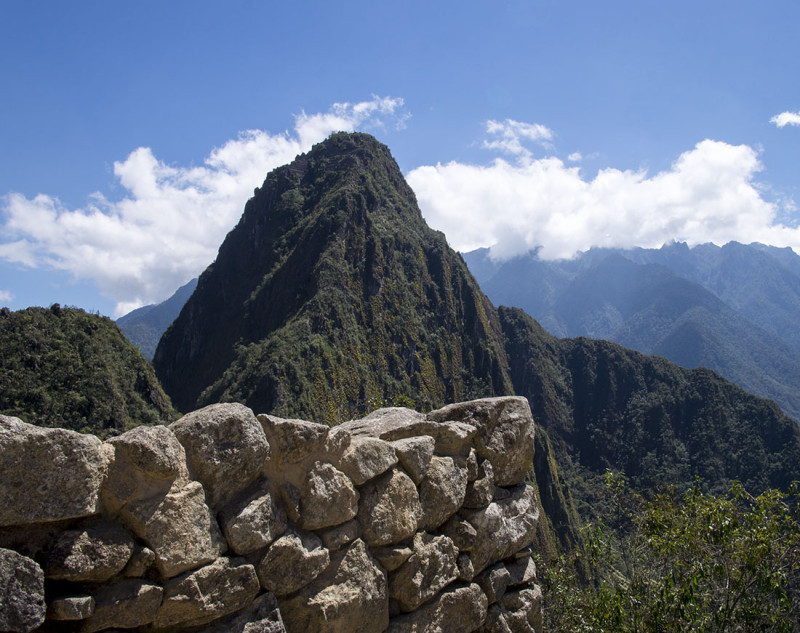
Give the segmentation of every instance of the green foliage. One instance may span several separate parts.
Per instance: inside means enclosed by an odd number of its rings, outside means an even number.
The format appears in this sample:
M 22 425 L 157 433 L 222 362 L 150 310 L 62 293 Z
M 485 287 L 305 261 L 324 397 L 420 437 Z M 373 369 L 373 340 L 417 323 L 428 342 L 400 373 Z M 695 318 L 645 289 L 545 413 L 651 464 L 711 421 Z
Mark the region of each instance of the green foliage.
M 168 422 L 175 418 L 175 413 L 159 384 L 150 365 L 126 339 L 111 319 L 90 314 L 75 308 L 62 308 L 55 303 L 50 309 L 34 308 L 13 312 L 4 309 L 0 314 L 0 413 L 21 418 L 26 422 L 42 426 L 61 427 L 105 437 L 117 434 L 138 425 Z
M 790 632 L 800 630 L 800 517 L 798 489 L 795 485 L 787 492 L 770 489 L 757 496 L 750 495 L 740 484 L 734 484 L 726 494 L 717 496 L 704 493 L 697 484 L 681 496 L 672 492 L 658 495 L 648 501 L 630 490 L 624 476 L 606 474 L 606 491 L 611 511 L 606 521 L 588 527 L 585 555 L 595 575 L 594 582 L 581 583 L 566 556 L 547 568 L 542 578 L 547 602 L 548 631 L 636 633 L 671 631 L 723 632 L 772 631 Z

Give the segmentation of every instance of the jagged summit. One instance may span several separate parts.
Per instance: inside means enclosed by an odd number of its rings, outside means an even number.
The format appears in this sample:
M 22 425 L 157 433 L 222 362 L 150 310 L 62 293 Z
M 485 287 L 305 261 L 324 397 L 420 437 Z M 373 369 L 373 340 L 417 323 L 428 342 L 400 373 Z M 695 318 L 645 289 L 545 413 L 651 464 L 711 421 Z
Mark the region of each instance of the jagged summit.
M 512 392 L 496 316 L 459 256 L 449 248 L 443 235 L 426 226 L 413 195 L 388 148 L 367 134 L 338 133 L 269 175 L 246 206 L 241 220 L 225 239 L 214 262 L 201 276 L 197 289 L 160 342 L 153 360 L 158 376 L 180 410 L 220 400 L 239 400 L 256 409 L 334 423 L 383 404 L 402 403 L 429 409 L 447 402 Z

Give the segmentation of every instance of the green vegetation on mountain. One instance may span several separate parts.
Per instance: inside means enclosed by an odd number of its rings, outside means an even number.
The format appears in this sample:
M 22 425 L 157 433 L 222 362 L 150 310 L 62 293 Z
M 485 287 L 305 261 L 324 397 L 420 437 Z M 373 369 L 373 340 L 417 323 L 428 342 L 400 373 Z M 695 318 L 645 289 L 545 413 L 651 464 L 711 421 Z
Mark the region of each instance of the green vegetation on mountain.
M 203 273 L 194 294 L 161 340 L 153 362 L 165 388 L 181 411 L 210 402 L 236 400 L 259 410 L 335 424 L 385 404 L 406 404 L 424 410 L 449 402 L 512 392 L 495 314 L 459 256 L 449 248 L 443 235 L 426 227 L 412 193 L 387 148 L 365 134 L 336 134 L 287 166 L 274 170 L 247 205 L 243 217 L 221 246 L 216 262 Z
M 176 415 L 155 376 L 153 369 L 110 319 L 72 308 L 62 308 L 55 303 L 51 308 L 33 308 L 12 312 L 5 308 L 0 311 L 0 413 L 20 418 L 29 423 L 41 426 L 66 428 L 105 437 L 118 434 L 137 425 L 165 423 L 174 419 Z
M 769 487 L 785 489 L 800 476 L 800 433 L 795 422 L 783 414 L 774 402 L 753 396 L 707 369 L 684 369 L 662 358 L 644 355 L 609 342 L 582 338 L 557 340 L 520 309 L 500 307 L 499 314 L 505 337 L 512 378 L 517 394 L 528 397 L 536 420 L 547 429 L 565 474 L 573 473 L 570 482 L 577 497 L 594 507 L 598 481 L 608 468 L 623 472 L 636 490 L 658 490 L 669 485 L 681 490 L 691 487 L 697 478 L 706 489 L 719 492 L 737 480 L 755 494 Z

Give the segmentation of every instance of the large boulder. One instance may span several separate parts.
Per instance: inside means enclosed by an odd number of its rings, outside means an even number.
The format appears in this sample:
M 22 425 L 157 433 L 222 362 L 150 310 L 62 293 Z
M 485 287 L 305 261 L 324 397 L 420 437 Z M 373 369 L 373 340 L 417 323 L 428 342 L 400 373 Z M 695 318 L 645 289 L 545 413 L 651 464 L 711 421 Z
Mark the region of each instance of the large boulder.
M 340 461 L 340 468 L 348 475 L 355 485 L 359 486 L 371 479 L 385 472 L 399 461 L 394 448 L 390 444 L 377 438 L 367 437 L 360 437 L 352 440 L 351 444 L 344 452 Z
M 466 423 L 474 427 L 477 433 L 474 439 L 474 444 L 479 457 L 491 461 L 493 468 L 495 483 L 500 486 L 509 486 L 521 483 L 532 465 L 534 450 L 534 423 L 527 399 L 523 397 L 505 396 L 452 404 L 428 414 L 427 420 L 443 423 L 448 422 L 457 422 Z
M 476 583 L 464 586 L 448 588 L 416 611 L 393 618 L 385 633 L 470 633 L 477 630 L 485 620 L 487 612 L 487 598 Z
M 173 432 L 163 425 L 137 427 L 104 442 L 112 455 L 108 478 L 103 488 L 102 499 L 107 511 L 114 514 L 127 504 L 155 497 L 162 497 L 175 485 L 183 485 L 189 481 L 185 450 Z
M 45 554 L 44 569 L 47 578 L 57 580 L 65 580 L 73 582 L 104 582 L 121 572 L 130 559 L 134 549 L 134 541 L 130 534 L 120 526 L 115 524 L 106 524 L 61 532 L 48 547 Z
M 434 596 L 458 576 L 457 563 L 458 549 L 448 537 L 442 535 L 434 536 L 420 531 L 414 537 L 412 554 L 389 578 L 389 597 L 397 602 L 402 612 L 415 611 L 420 605 Z
M 411 477 L 415 484 L 419 485 L 422 480 L 434 454 L 435 442 L 433 438 L 429 436 L 423 435 L 424 436 L 413 437 L 397 440 L 391 443 L 402 466 Z
M 213 508 L 221 507 L 250 485 L 260 473 L 270 453 L 270 448 L 261 425 L 250 409 L 241 404 L 224 403 L 207 406 L 184 416 L 169 427 L 176 435 L 186 451 L 187 461 L 191 475 L 203 484 L 209 497 L 209 503 Z
M 422 514 L 422 510 L 417 489 L 410 477 L 397 467 L 369 482 L 362 488 L 358 516 L 364 540 L 371 546 L 383 546 L 397 543 L 412 536 L 416 531 Z
M 44 592 L 44 573 L 35 561 L 12 550 L 0 548 L 0 631 L 12 631 L 27 633 L 39 627 L 44 620 L 46 611 Z
M 222 557 L 212 563 L 197 570 L 169 580 L 164 587 L 163 601 L 156 615 L 154 623 L 155 628 L 181 627 L 186 628 L 205 624 L 235 612 L 248 606 L 254 600 L 260 589 L 255 570 L 245 559 L 233 559 Z
M 216 520 L 205 502 L 205 495 L 202 485 L 196 481 L 191 481 L 183 487 L 172 491 L 162 497 L 155 497 L 125 506 L 120 515 L 124 523 L 156 553 L 156 567 L 164 577 L 170 577 L 215 560 L 226 548 Z
M 457 464 L 452 457 L 440 457 L 434 456 L 419 487 L 419 494 L 422 512 L 419 528 L 430 531 L 437 528 L 458 510 L 464 502 L 467 485 L 467 468 Z
M 220 514 L 222 530 L 232 551 L 240 555 L 248 554 L 265 547 L 283 534 L 287 527 L 285 512 L 278 506 L 268 483 L 264 481 L 262 486 L 255 488 L 253 492 L 238 499 L 226 506 Z
M 359 493 L 355 490 L 352 481 L 342 472 L 327 462 L 315 461 L 308 471 L 299 491 L 300 527 L 309 530 L 316 530 L 344 523 L 355 517 L 358 512 Z
M 285 625 L 288 633 L 354 633 L 382 633 L 388 625 L 388 609 L 387 588 L 385 575 L 369 554 L 363 541 L 359 539 L 335 555 L 327 569 L 311 583 L 292 596 L 279 602 Z
M 0 527 L 75 518 L 92 515 L 100 511 L 100 491 L 107 472 L 108 459 L 97 437 L 62 429 L 42 428 L 25 423 L 16 418 L 0 415 L 0 518 Z
M 539 511 L 534 488 L 527 485 L 520 485 L 510 490 L 510 495 L 506 498 L 492 503 L 484 509 L 471 511 L 462 509 L 460 515 L 472 525 L 476 532 L 476 537 L 472 548 L 469 553 L 475 572 L 478 573 L 491 563 L 510 557 L 532 543 L 535 538 L 539 517 Z
M 323 547 L 318 537 L 312 533 L 287 533 L 272 544 L 258 565 L 257 574 L 262 587 L 279 597 L 291 594 L 309 583 L 327 568 L 330 562 L 329 551 Z

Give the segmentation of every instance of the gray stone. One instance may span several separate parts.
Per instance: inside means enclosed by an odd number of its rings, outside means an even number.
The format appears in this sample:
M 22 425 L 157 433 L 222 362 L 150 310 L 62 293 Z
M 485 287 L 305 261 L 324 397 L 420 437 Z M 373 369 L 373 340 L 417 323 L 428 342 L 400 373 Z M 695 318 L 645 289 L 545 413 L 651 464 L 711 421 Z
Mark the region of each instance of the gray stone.
M 265 481 L 261 486 L 248 495 L 226 506 L 220 514 L 221 527 L 229 546 L 234 553 L 241 555 L 249 554 L 265 547 L 285 532 L 287 525 L 285 512 L 277 506 L 273 495 Z
M 458 580 L 469 582 L 474 578 L 475 574 L 474 568 L 468 554 L 466 553 L 460 553 L 457 560 L 458 576 Z
M 340 549 L 343 546 L 352 542 L 360 536 L 360 526 L 356 518 L 345 523 L 322 531 L 319 534 L 323 544 L 328 550 L 333 551 Z
M 270 448 L 261 425 L 250 409 L 240 404 L 227 403 L 207 406 L 184 416 L 170 426 L 185 449 L 189 470 L 192 476 L 202 483 L 208 495 L 210 505 L 215 508 L 220 507 L 246 488 L 257 478 L 270 454 Z
M 95 608 L 93 615 L 84 621 L 80 629 L 81 633 L 92 633 L 100 630 L 112 628 L 134 628 L 151 623 L 154 619 L 162 600 L 163 590 L 160 586 L 139 580 L 131 579 L 126 579 L 109 584 L 100 586 L 94 593 Z
M 277 540 L 270 546 L 258 566 L 257 574 L 262 587 L 280 597 L 293 593 L 312 581 L 327 568 L 330 562 L 329 552 L 314 534 L 302 532 L 298 533 L 288 533 Z
M 486 618 L 487 610 L 487 599 L 477 584 L 470 584 L 466 586 L 448 588 L 416 611 L 393 618 L 386 633 L 470 633 L 479 628 Z
M 422 508 L 422 515 L 419 525 L 421 529 L 432 531 L 441 525 L 460 508 L 464 501 L 467 484 L 467 469 L 456 464 L 452 457 L 440 457 L 434 456 L 431 460 L 429 467 L 419 488 L 419 495 Z
M 354 437 L 375 437 L 389 442 L 414 437 L 426 435 L 432 437 L 435 442 L 435 453 L 442 455 L 454 455 L 467 456 L 471 446 L 471 441 L 477 430 L 474 425 L 448 421 L 440 422 L 427 420 L 425 415 L 403 408 L 394 407 L 376 410 L 360 420 L 349 421 L 340 425 Z
M 412 437 L 391 442 L 402 466 L 411 477 L 415 484 L 419 485 L 423 478 L 427 470 L 434 452 L 435 442 L 432 437 L 425 435 L 424 436 Z
M 254 600 L 260 589 L 254 567 L 241 558 L 227 558 L 223 557 L 206 566 L 165 582 L 163 601 L 155 617 L 154 626 L 158 628 L 178 627 L 185 628 L 203 625 L 245 608 Z
M 235 614 L 195 631 L 195 633 L 287 633 L 274 595 L 270 593 L 265 593 L 255 599 L 250 606 Z
M 511 633 L 541 633 L 543 621 L 543 596 L 539 585 L 518 591 L 506 593 L 501 602 L 504 612 L 505 621 Z
M 134 541 L 130 534 L 119 525 L 107 524 L 93 526 L 78 530 L 67 530 L 60 533 L 47 549 L 43 568 L 47 578 L 75 582 L 104 582 L 121 572 L 130 558 L 134 548 Z
M 351 481 L 345 474 L 328 463 L 318 461 L 313 464 L 306 477 L 300 490 L 300 515 L 299 526 L 305 529 L 315 530 L 341 524 L 355 517 L 358 512 L 359 493 L 355 489 Z
M 102 490 L 102 502 L 109 513 L 117 514 L 123 506 L 155 497 L 164 497 L 176 483 L 183 485 L 189 481 L 185 452 L 174 433 L 163 425 L 137 427 L 104 442 L 112 455 L 108 478 Z
M 319 460 L 325 456 L 344 450 L 350 436 L 339 435 L 329 439 L 331 429 L 325 425 L 296 419 L 286 419 L 271 415 L 259 414 L 258 419 L 272 448 L 271 460 L 276 468 L 285 468 L 291 464 L 299 464 L 309 459 Z
M 468 552 L 473 548 L 477 535 L 477 531 L 469 522 L 457 515 L 455 515 L 446 522 L 440 527 L 440 532 L 448 536 L 455 544 L 461 552 Z
M 358 516 L 364 540 L 371 546 L 383 546 L 397 543 L 412 536 L 416 531 L 422 511 L 416 487 L 410 477 L 397 467 L 379 477 L 369 482 L 362 488 Z
M 139 578 L 145 575 L 150 568 L 155 564 L 156 558 L 155 553 L 150 548 L 136 544 L 130 559 L 123 571 L 124 577 Z
M 472 425 L 477 431 L 474 442 L 478 457 L 491 461 L 494 472 L 495 482 L 500 486 L 512 486 L 522 483 L 526 474 L 531 469 L 534 450 L 534 424 L 527 398 L 513 396 L 506 396 L 453 404 L 428 414 L 427 419 L 438 422 L 453 421 L 462 422 Z
M 477 509 L 486 507 L 493 501 L 494 495 L 494 483 L 493 470 L 491 464 L 488 460 L 483 460 L 478 469 L 478 477 L 467 485 L 465 498 L 463 504 L 465 508 Z
M 408 547 L 400 545 L 393 545 L 395 546 L 377 547 L 371 550 L 373 556 L 383 568 L 386 572 L 391 572 L 395 570 L 399 567 L 412 555 L 413 551 Z
M 480 573 L 474 580 L 479 585 L 486 595 L 490 605 L 498 601 L 505 594 L 506 590 L 510 583 L 510 574 L 503 563 L 498 563 Z
M 422 604 L 434 596 L 458 576 L 457 563 L 458 550 L 451 540 L 444 535 L 434 536 L 421 532 L 415 535 L 412 555 L 389 577 L 389 597 L 396 601 L 402 611 L 406 612 L 416 610 Z
M 292 596 L 278 602 L 287 630 L 293 633 L 382 633 L 388 625 L 388 605 L 385 576 L 369 554 L 363 541 L 358 539 L 334 556 L 328 568 L 311 583 Z
M 509 582 L 509 586 L 516 586 L 535 582 L 536 578 L 536 565 L 533 559 L 529 557 L 525 557 L 506 564 L 508 570 L 510 575 Z
M 361 485 L 386 471 L 398 462 L 398 458 L 392 445 L 380 439 L 369 437 L 360 437 L 353 439 L 350 445 L 343 454 L 340 461 L 340 468 L 357 486 Z
M 153 498 L 126 506 L 121 514 L 124 523 L 156 553 L 156 566 L 164 577 L 171 577 L 214 560 L 225 550 L 225 544 L 216 521 L 205 503 L 205 494 L 200 483 L 193 480 L 185 486 L 168 494 L 162 498 Z
M 470 449 L 469 455 L 466 460 L 466 464 L 468 475 L 468 481 L 471 482 L 477 479 L 479 475 L 478 470 L 478 461 L 477 454 L 474 449 Z
M 490 563 L 513 556 L 516 552 L 532 543 L 535 537 L 539 516 L 539 510 L 536 500 L 535 491 L 532 486 L 521 485 L 512 489 L 509 499 L 492 502 L 486 509 L 472 511 L 462 510 L 461 515 L 475 528 L 477 536 L 470 554 L 476 573 L 480 572 Z
M 48 605 L 46 616 L 48 620 L 63 621 L 75 621 L 87 619 L 93 615 L 95 610 L 95 599 L 91 596 L 73 596 L 55 599 Z
M 27 633 L 39 627 L 45 619 L 44 573 L 36 562 L 14 551 L 0 548 L 0 631 L 15 631 Z
M 0 527 L 89 516 L 98 512 L 100 490 L 107 471 L 108 459 L 98 438 L 62 429 L 43 428 L 27 424 L 16 418 L 0 415 Z

